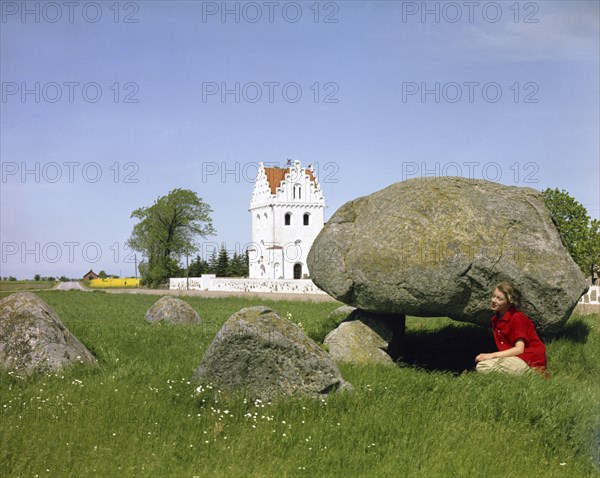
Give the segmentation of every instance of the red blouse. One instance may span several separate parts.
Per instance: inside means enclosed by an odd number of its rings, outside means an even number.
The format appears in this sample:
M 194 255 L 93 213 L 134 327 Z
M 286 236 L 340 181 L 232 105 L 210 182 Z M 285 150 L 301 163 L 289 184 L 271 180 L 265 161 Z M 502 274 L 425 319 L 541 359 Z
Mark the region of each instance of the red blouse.
M 546 349 L 544 344 L 539 337 L 532 322 L 526 315 L 512 307 L 500 318 L 495 314 L 492 318 L 493 335 L 499 351 L 507 350 L 515 346 L 518 339 L 524 340 L 525 346 L 524 352 L 517 356 L 527 363 L 530 367 L 541 368 L 545 370 L 547 362 L 546 355 Z

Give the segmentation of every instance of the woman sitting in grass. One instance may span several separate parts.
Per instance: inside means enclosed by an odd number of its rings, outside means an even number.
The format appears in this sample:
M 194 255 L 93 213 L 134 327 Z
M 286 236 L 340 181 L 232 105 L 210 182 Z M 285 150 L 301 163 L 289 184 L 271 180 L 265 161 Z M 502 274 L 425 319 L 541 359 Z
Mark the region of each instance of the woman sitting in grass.
M 497 352 L 479 354 L 475 359 L 477 363 L 476 370 L 480 372 L 498 371 L 511 374 L 521 374 L 532 369 L 547 375 L 546 368 L 547 362 L 545 345 L 538 336 L 531 320 L 524 314 L 518 310 L 521 294 L 511 283 L 503 282 L 498 284 L 492 296 L 491 308 L 494 312 L 492 319 L 493 335 L 498 348 Z

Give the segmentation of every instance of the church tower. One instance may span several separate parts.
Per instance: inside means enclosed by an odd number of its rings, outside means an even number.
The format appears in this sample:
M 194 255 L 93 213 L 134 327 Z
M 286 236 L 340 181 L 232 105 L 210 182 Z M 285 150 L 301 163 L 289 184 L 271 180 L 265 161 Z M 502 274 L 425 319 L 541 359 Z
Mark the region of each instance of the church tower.
M 324 215 L 325 201 L 318 181 L 311 164 L 306 168 L 301 167 L 300 161 L 288 162 L 288 168 L 264 167 L 264 163 L 259 163 L 258 172 L 249 209 L 252 216 L 252 238 L 253 248 L 249 248 L 250 268 L 250 278 L 277 279 L 300 279 L 309 277 L 306 259 L 314 240 L 324 225 Z

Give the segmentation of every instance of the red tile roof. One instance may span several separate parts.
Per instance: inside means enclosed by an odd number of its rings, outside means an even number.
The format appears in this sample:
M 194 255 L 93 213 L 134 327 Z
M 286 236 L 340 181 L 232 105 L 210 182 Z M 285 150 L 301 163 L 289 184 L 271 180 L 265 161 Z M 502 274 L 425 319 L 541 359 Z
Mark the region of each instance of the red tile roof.
M 286 173 L 290 172 L 291 168 L 281 168 L 274 167 L 270 168 L 265 168 L 265 171 L 272 195 L 275 195 L 277 189 L 281 184 L 284 179 Z M 315 182 L 315 178 L 313 172 L 307 169 L 305 171 L 308 176 L 313 183 Z

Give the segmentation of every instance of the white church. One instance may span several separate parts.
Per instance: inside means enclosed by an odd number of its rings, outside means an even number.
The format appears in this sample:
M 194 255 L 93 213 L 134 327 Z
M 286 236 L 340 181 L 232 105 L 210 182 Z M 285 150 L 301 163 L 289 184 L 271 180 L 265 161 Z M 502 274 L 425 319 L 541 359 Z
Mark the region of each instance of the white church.
M 249 278 L 217 277 L 213 274 L 205 274 L 200 277 L 170 278 L 170 290 L 197 290 L 231 292 L 268 292 L 310 294 L 326 294 L 310 280 L 310 274 L 307 265 L 307 256 L 316 237 L 323 227 L 325 202 L 315 171 L 311 165 L 303 169 L 299 161 L 288 161 L 287 168 L 265 167 L 263 163 L 259 164 L 257 176 L 253 191 L 249 210 L 252 216 L 252 245 L 249 249 Z
M 312 164 L 304 169 L 299 161 L 288 161 L 288 168 L 266 167 L 260 162 L 249 209 L 252 217 L 252 240 L 253 248 L 249 249 L 250 259 L 250 268 L 249 275 L 251 279 L 294 280 L 310 278 L 306 260 L 309 251 L 316 237 L 324 225 L 324 215 L 325 201 Z

